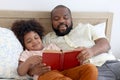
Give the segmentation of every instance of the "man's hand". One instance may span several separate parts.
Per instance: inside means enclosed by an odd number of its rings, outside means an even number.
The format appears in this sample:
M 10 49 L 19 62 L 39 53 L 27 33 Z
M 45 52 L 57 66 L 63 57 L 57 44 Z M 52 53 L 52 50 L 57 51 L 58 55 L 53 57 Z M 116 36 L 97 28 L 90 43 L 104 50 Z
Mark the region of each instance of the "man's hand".
M 87 60 L 93 56 L 94 56 L 94 53 L 92 49 L 91 48 L 80 47 L 76 48 L 76 49 L 81 51 L 79 55 L 78 54 L 77 58 L 81 65 L 82 64 L 83 64 L 85 60 Z

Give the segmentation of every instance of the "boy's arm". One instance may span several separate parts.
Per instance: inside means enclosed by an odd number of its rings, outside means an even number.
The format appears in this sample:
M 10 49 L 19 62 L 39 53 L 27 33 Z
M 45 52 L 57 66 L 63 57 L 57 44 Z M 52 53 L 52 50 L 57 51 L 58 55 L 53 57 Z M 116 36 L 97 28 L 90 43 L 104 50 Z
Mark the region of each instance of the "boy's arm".
M 19 65 L 18 66 L 17 71 L 20 76 L 22 76 L 26 75 L 29 69 L 30 65 L 29 64 L 25 62 L 19 61 Z
M 18 69 L 17 70 L 19 75 L 22 76 L 26 75 L 31 67 L 34 66 L 34 65 L 42 62 L 41 60 L 42 60 L 40 56 L 37 55 L 29 57 L 26 61 L 19 61 Z

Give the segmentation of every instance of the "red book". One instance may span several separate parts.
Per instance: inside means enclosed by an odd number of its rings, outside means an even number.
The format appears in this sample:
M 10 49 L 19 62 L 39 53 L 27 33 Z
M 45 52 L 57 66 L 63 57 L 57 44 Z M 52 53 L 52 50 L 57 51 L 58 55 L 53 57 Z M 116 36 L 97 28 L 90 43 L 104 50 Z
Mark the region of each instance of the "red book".
M 71 68 L 75 67 L 80 65 L 80 62 L 78 62 L 77 57 L 77 55 L 81 52 L 77 50 L 72 50 L 74 51 L 68 51 L 64 52 L 60 51 L 45 51 L 43 54 L 43 63 L 45 63 L 49 66 L 51 66 L 51 69 L 54 70 L 56 69 L 60 71 Z

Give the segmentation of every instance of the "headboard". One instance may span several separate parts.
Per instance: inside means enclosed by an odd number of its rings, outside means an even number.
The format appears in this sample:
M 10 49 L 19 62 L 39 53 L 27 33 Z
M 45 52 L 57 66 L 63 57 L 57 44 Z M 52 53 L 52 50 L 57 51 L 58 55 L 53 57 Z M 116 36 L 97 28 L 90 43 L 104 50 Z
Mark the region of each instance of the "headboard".
M 52 30 L 50 20 L 50 12 L 38 11 L 0 11 L 0 27 L 3 27 L 10 28 L 12 23 L 16 20 L 25 19 L 23 20 L 31 19 L 35 19 L 39 21 L 40 21 L 40 23 L 44 26 L 45 30 L 45 34 Z M 105 33 L 109 41 L 110 41 L 111 32 L 112 22 L 113 17 L 113 13 L 109 12 L 72 12 L 73 22 L 74 25 L 78 25 L 76 24 L 80 22 L 85 23 L 90 23 L 94 25 L 102 22 L 106 22 L 106 24 Z

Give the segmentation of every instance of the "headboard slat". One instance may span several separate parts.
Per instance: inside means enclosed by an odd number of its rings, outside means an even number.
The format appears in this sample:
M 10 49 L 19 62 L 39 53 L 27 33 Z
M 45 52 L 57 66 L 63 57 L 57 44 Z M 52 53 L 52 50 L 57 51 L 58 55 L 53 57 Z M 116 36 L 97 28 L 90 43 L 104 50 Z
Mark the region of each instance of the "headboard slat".
M 0 13 L 0 26 L 3 27 L 10 28 L 12 23 L 16 20 L 24 19 L 25 20 L 31 19 L 35 19 L 39 21 L 45 28 L 45 32 L 46 30 L 45 34 L 52 30 L 51 27 L 50 16 L 50 12 L 40 11 L 7 11 L 1 10 Z M 105 29 L 106 33 L 105 31 L 107 38 L 108 36 L 108 38 L 110 42 L 111 31 L 112 25 L 113 13 L 109 12 L 72 12 L 73 22 L 73 23 L 75 27 L 78 23 L 82 22 L 83 23 L 90 23 L 94 25 L 102 22 L 106 22 L 106 31 Z

